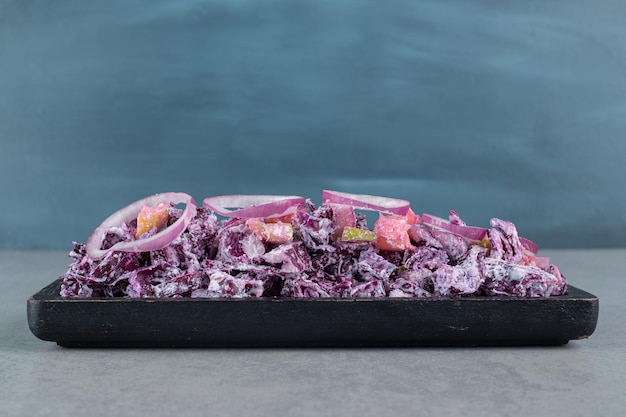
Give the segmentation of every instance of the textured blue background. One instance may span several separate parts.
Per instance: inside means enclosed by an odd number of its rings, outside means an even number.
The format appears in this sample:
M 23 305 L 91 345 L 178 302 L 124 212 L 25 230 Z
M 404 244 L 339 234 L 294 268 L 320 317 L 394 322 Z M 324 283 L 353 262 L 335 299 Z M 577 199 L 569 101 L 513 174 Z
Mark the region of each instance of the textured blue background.
M 415 211 L 445 215 L 453 207 L 470 223 L 486 226 L 491 216 L 513 220 L 523 234 L 545 247 L 626 246 L 626 199 L 623 182 L 626 174 L 626 1 L 377 1 L 201 0 L 157 1 L 0 1 L 0 249 L 70 248 L 72 240 L 84 241 L 92 229 L 113 211 L 139 198 L 161 191 L 186 191 L 201 201 L 204 196 L 231 193 L 302 194 L 318 202 L 323 188 L 400 197 L 411 200 Z

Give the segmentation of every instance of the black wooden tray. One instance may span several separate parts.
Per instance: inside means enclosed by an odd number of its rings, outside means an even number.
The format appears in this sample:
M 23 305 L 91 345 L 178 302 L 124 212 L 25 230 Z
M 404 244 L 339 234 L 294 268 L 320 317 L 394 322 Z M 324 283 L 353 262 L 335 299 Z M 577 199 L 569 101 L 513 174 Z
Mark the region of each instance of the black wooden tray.
M 191 347 L 382 346 L 453 346 L 562 345 L 570 340 L 587 338 L 594 332 L 598 320 L 599 302 L 598 297 L 570 285 L 567 295 L 548 298 L 489 297 L 365 299 L 302 299 L 280 298 L 242 299 L 114 299 L 109 298 L 67 299 L 59 296 L 60 284 L 58 279 L 27 299 L 28 322 L 31 330 L 38 338 L 68 347 Z

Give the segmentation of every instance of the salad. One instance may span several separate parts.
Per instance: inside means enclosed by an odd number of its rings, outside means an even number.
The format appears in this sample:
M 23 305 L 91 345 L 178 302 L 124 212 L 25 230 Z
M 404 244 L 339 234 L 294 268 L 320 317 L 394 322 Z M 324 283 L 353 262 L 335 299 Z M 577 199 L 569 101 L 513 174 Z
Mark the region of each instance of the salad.
M 468 226 L 453 209 L 447 219 L 427 214 L 415 214 L 407 200 L 323 190 L 321 206 L 316 206 L 308 199 L 298 196 L 233 195 L 204 198 L 201 207 L 186 193 L 164 193 L 146 197 L 116 212 L 95 229 L 85 243 L 75 243 L 69 255 L 73 261 L 61 278 L 61 297 L 202 297 L 333 297 L 337 298 L 380 297 L 519 296 L 526 297 L 545 297 L 563 295 L 567 290 L 567 279 L 547 258 L 538 256 L 538 246 L 531 241 L 519 236 L 514 223 L 496 218 L 491 219 L 489 228 Z M 364 211 L 377 211 L 378 217 L 373 226 L 369 226 Z

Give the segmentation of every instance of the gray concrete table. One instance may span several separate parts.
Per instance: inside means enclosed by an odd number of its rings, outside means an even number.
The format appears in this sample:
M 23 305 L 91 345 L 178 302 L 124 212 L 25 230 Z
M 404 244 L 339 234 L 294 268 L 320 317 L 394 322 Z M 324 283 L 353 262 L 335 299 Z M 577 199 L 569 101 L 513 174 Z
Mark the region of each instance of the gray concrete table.
M 62 274 L 69 261 L 64 252 L 0 252 L 0 416 L 56 416 L 89 415 L 94 417 L 116 415 L 183 416 L 219 414 L 229 416 L 298 415 L 319 417 L 325 415 L 359 416 L 416 415 L 444 416 L 453 415 L 505 416 L 514 415 L 545 416 L 621 416 L 626 409 L 626 308 L 625 250 L 561 250 L 545 251 L 568 277 L 571 283 L 600 297 L 600 317 L 596 331 L 590 338 L 555 347 L 351 349 L 68 349 L 35 338 L 28 329 L 26 318 L 26 298 Z

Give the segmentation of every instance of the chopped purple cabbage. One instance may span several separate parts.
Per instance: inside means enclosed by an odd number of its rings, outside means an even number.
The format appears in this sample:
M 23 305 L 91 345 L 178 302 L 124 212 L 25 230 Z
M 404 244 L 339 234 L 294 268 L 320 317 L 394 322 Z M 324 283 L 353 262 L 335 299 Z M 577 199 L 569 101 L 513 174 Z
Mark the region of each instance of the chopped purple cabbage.
M 276 244 L 266 242 L 247 226 L 243 219 L 220 220 L 208 209 L 200 208 L 183 233 L 162 250 L 140 253 L 110 251 L 100 260 L 91 259 L 86 253 L 84 244 L 76 242 L 69 255 L 72 261 L 62 278 L 61 293 L 62 297 L 190 297 L 195 298 L 230 297 L 234 298 L 257 297 L 435 297 L 468 295 L 542 297 L 566 294 L 567 281 L 554 264 L 542 269 L 529 262 L 513 223 L 493 218 L 487 236 L 489 242 L 471 242 L 458 235 L 420 223 L 411 227 L 409 233 L 413 248 L 395 252 L 378 250 L 375 242 L 343 242 L 337 233 L 331 206 L 314 207 L 309 201 L 309 210 L 300 210 L 293 219 L 294 238 L 291 242 Z M 134 239 L 135 223 L 131 223 L 107 229 L 101 247 L 106 249 L 117 243 Z M 365 216 L 356 212 L 357 228 L 368 229 Z M 456 212 L 450 211 L 450 219 L 454 224 L 465 225 Z M 182 210 L 171 208 L 170 223 L 180 217 Z
M 280 264 L 280 272 L 285 273 L 304 273 L 312 270 L 312 266 L 310 257 L 303 243 L 301 242 L 293 242 L 278 246 L 263 256 L 263 260 L 270 264 L 276 265 Z
M 397 266 L 387 260 L 371 247 L 369 250 L 363 251 L 360 254 L 357 268 L 360 275 L 361 280 L 366 281 L 371 281 L 380 280 L 387 283 L 397 268 Z
M 470 294 L 476 293 L 484 282 L 482 265 L 486 249 L 477 245 L 473 245 L 462 262 L 456 265 L 442 265 L 435 270 L 432 280 L 433 282 L 435 295 Z

